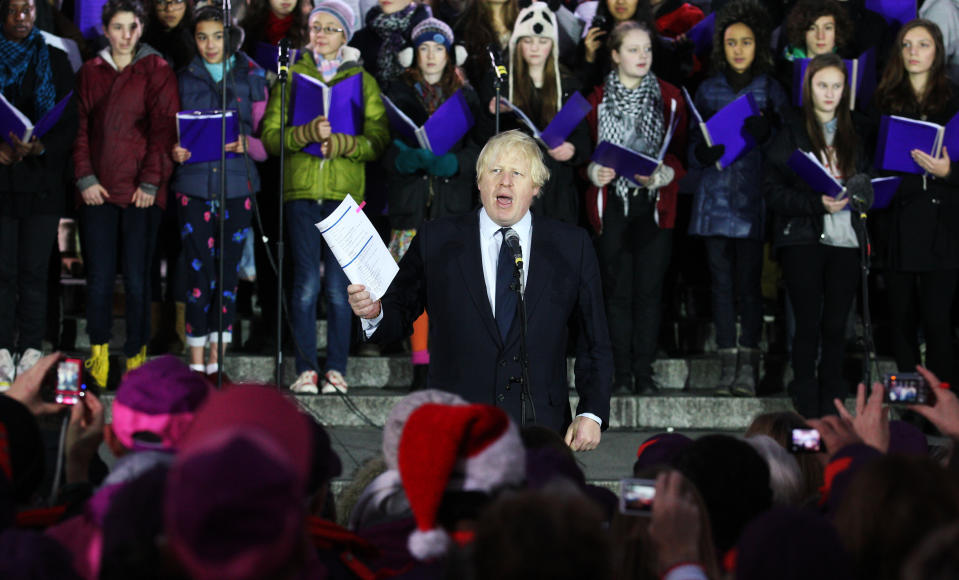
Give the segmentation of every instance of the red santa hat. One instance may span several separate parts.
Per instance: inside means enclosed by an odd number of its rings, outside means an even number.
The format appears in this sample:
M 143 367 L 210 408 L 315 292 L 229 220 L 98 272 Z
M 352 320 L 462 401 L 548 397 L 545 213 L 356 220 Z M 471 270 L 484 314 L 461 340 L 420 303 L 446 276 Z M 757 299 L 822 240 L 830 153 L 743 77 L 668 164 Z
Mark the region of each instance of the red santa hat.
M 451 538 L 437 523 L 436 518 L 445 491 L 476 491 L 488 493 L 505 486 L 521 484 L 525 478 L 525 451 L 516 426 L 500 408 L 479 404 L 454 406 L 426 403 L 411 414 L 403 430 L 399 448 L 398 460 L 401 479 L 418 527 L 408 538 L 408 550 L 418 560 L 428 560 L 444 556 L 451 545 Z

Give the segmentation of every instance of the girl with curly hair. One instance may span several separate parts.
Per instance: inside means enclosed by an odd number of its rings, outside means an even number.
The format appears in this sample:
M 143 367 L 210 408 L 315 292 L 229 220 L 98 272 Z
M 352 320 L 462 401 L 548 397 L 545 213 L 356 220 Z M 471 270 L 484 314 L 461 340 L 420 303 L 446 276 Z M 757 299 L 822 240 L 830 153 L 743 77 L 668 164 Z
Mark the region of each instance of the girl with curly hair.
M 754 395 L 760 358 L 759 343 L 762 325 L 762 304 L 760 288 L 765 212 L 760 181 L 764 160 L 761 145 L 769 139 L 781 113 L 789 107 L 785 91 L 769 74 L 772 64 L 770 41 L 771 25 L 765 10 L 756 0 L 737 0 L 724 6 L 716 18 L 713 55 L 714 74 L 703 82 L 696 94 L 695 104 L 705 120 L 739 97 L 751 93 L 762 113 L 746 119 L 744 129 L 758 145 L 721 171 L 715 165 L 724 153 L 722 145 L 708 146 L 698 130 L 691 133 L 689 157 L 691 171 L 698 172 L 700 178 L 694 197 L 689 233 L 704 238 L 712 281 L 713 312 L 722 370 L 716 389 L 721 394 Z M 737 344 L 736 327 L 737 313 L 741 318 L 741 333 Z

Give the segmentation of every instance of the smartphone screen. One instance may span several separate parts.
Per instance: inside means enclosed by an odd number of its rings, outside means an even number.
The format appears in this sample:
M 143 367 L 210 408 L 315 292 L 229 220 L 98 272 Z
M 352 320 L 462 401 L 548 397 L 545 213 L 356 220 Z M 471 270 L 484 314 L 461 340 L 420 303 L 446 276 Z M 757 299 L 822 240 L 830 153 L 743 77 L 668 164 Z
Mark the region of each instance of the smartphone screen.
M 890 373 L 885 376 L 884 383 L 885 390 L 884 397 L 884 402 L 891 404 L 909 404 L 930 405 L 934 403 L 931 388 L 924 378 L 917 373 Z
M 655 496 L 655 481 L 647 479 L 622 479 L 620 482 L 620 511 L 625 514 L 649 516 L 651 514 L 653 503 Z
M 68 358 L 58 363 L 57 372 L 57 385 L 55 393 L 55 401 L 62 404 L 71 405 L 78 403 L 80 398 L 84 395 L 84 386 L 81 382 L 81 375 L 82 361 L 79 359 L 72 359 Z
M 817 453 L 822 451 L 821 434 L 815 429 L 798 429 L 792 429 L 791 438 L 790 451 L 794 453 Z

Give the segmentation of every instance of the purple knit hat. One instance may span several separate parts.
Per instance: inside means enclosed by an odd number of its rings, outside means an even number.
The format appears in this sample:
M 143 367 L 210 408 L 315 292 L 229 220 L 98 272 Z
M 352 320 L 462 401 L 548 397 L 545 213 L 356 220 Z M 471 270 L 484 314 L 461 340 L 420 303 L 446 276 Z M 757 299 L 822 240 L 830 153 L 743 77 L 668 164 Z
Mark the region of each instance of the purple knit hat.
M 909 423 L 899 420 L 895 420 L 889 422 L 890 438 L 888 450 L 888 454 L 898 454 L 920 456 L 927 456 L 929 449 L 926 437 L 919 428 Z
M 193 421 L 194 414 L 210 393 L 210 386 L 202 376 L 193 372 L 178 358 L 171 356 L 163 356 L 148 362 L 125 375 L 119 387 L 112 409 L 112 428 L 119 441 L 130 450 L 175 450 Z M 152 439 L 159 438 L 158 442 L 149 441 L 136 435 L 145 432 L 153 435 Z
M 170 547 L 178 560 L 195 580 L 248 580 L 271 577 L 291 560 L 305 533 L 304 483 L 294 463 L 288 459 L 277 440 L 261 430 L 235 427 L 210 436 L 185 456 L 178 459 L 169 475 L 165 497 L 165 528 Z

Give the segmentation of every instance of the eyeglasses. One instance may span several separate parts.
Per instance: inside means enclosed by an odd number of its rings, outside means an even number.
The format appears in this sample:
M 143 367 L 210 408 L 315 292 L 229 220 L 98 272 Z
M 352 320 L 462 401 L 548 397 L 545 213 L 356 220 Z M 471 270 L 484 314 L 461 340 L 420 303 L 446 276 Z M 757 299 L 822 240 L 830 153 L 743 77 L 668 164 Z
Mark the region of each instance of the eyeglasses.
M 167 10 L 183 8 L 185 0 L 156 0 L 156 7 L 159 9 L 163 9 Z
M 345 29 L 328 26 L 324 27 L 311 26 L 310 29 L 312 33 L 317 34 L 323 33 L 330 34 L 343 33 Z

